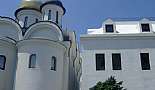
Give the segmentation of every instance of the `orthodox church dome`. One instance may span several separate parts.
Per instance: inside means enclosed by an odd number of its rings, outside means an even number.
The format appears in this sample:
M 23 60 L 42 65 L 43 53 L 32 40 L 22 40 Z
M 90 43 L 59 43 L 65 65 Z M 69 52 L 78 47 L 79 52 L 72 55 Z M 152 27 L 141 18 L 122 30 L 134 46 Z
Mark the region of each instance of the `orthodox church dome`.
M 40 7 L 42 4 L 43 3 L 39 0 L 22 0 L 20 7 L 15 11 L 15 17 L 17 17 L 18 12 L 19 12 L 23 10 L 35 10 L 40 12 Z
M 29 8 L 33 9 L 40 10 L 40 8 L 41 4 L 42 4 L 40 0 L 23 0 L 21 4 L 20 8 Z

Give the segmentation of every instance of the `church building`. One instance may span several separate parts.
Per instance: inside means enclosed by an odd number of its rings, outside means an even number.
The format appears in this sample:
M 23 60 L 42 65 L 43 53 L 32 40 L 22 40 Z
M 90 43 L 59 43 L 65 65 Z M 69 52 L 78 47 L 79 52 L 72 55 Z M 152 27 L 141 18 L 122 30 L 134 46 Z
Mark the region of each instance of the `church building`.
M 81 67 L 81 60 L 79 50 L 77 45 L 75 32 L 63 30 L 62 22 L 62 18 L 66 11 L 61 1 L 57 0 L 41 0 L 43 1 L 35 0 L 23 0 L 19 8 L 15 12 L 15 19 L 8 17 L 4 17 L 0 16 L 0 90 L 79 90 L 79 85 L 80 77 L 82 72 Z

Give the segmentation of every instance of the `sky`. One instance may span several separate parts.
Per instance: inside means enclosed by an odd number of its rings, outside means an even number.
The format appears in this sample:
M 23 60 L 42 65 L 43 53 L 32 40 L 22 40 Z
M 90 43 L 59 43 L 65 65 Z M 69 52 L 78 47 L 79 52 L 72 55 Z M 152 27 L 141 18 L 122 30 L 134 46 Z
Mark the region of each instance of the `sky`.
M 155 0 L 61 0 L 63 4 L 66 9 L 66 13 L 63 18 L 63 27 L 66 29 L 75 31 L 77 33 L 78 39 L 79 40 L 80 33 L 81 34 L 86 34 L 88 28 L 100 28 L 104 20 L 105 20 L 108 18 L 126 18 L 145 17 L 155 17 Z M 1 0 L 0 5 L 0 16 L 6 16 L 10 17 L 15 18 L 14 15 L 15 10 L 17 9 L 20 4 L 20 2 L 23 0 Z

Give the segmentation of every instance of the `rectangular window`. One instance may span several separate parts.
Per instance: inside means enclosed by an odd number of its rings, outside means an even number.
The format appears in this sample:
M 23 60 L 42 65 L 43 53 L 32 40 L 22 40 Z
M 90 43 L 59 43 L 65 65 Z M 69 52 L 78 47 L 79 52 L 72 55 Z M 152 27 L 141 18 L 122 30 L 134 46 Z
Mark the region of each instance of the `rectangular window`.
M 141 64 L 142 70 L 150 70 L 150 66 L 149 57 L 149 53 L 140 53 L 141 60 Z
M 56 58 L 57 57 L 53 56 L 51 62 L 51 70 L 57 71 L 56 70 Z
M 142 30 L 142 32 L 150 32 L 150 28 L 149 24 L 141 24 Z
M 109 25 L 105 25 L 106 32 L 114 32 L 114 29 L 113 24 L 107 24 Z
M 0 68 L 1 70 L 5 70 L 6 57 L 4 55 L 0 55 Z
M 31 56 L 30 54 L 29 63 L 29 68 L 35 68 L 36 66 L 36 54 L 32 54 Z
M 112 62 L 113 70 L 121 70 L 121 54 L 119 53 L 115 53 L 113 54 L 112 55 Z
M 56 22 L 58 25 L 58 21 L 59 17 L 58 19 L 59 15 L 57 10 L 56 15 Z
M 105 70 L 105 55 L 103 54 L 96 54 L 96 70 Z

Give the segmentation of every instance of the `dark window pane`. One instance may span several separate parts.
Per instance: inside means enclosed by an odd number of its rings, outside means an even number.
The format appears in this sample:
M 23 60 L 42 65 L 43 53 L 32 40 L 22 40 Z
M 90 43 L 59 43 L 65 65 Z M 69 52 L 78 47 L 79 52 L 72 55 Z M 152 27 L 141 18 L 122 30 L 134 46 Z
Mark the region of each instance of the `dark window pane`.
M 116 54 L 112 54 L 112 60 L 113 70 L 121 70 L 121 55 L 118 53 L 114 53 Z
M 51 62 L 51 70 L 57 71 L 56 70 L 56 57 L 53 56 Z
M 29 62 L 29 68 L 35 68 L 36 66 L 36 54 L 32 54 L 30 57 Z
M 141 24 L 142 30 L 142 32 L 150 32 L 150 28 L 149 24 Z
M 28 16 L 26 16 L 24 22 L 24 28 L 27 28 L 28 18 Z
M 51 10 L 49 10 L 48 15 L 48 20 L 51 20 Z
M 36 18 L 36 22 L 37 24 L 39 20 Z
M 105 55 L 103 54 L 96 54 L 96 70 L 105 70 Z
M 105 25 L 106 29 L 106 32 L 114 32 L 114 29 L 112 24 L 108 24 L 110 25 Z
M 5 70 L 6 57 L 4 55 L 0 55 L 0 68 L 1 70 Z
M 64 36 L 63 39 L 64 37 L 64 41 L 69 41 L 69 36 Z
M 140 53 L 141 61 L 142 70 L 150 70 L 150 66 L 149 57 L 149 53 Z
M 56 15 L 56 22 L 58 25 L 58 21 L 59 17 L 58 19 L 59 15 L 57 10 Z

